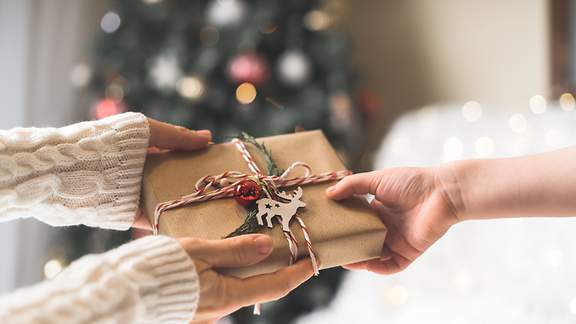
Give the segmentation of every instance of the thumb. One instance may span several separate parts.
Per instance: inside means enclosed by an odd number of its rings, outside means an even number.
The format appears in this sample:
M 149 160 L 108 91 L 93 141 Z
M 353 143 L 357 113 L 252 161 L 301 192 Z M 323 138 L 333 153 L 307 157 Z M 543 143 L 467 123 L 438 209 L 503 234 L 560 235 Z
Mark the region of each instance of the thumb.
M 204 130 L 196 131 L 187 129 L 183 127 L 161 122 L 153 119 L 148 119 L 150 128 L 150 147 L 157 147 L 162 149 L 177 150 L 192 150 L 206 147 L 212 138 L 211 132 L 208 130 Z
M 192 258 L 199 259 L 206 262 L 214 267 L 239 267 L 252 265 L 257 263 L 269 256 L 273 249 L 272 240 L 269 236 L 261 234 L 251 234 L 220 240 L 191 240 L 185 244 L 185 249 Z
M 371 194 L 375 194 L 379 183 L 379 178 L 380 178 L 376 172 L 370 172 L 366 173 L 360 173 L 345 177 L 335 185 L 327 189 L 326 193 L 329 198 L 336 200 L 344 199 L 356 194 L 362 195 L 370 193 Z

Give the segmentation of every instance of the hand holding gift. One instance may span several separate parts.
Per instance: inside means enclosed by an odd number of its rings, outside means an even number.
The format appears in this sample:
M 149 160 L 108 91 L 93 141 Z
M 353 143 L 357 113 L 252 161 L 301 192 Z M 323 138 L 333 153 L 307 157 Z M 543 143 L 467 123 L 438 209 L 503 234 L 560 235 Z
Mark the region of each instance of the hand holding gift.
M 256 264 L 269 256 L 273 249 L 272 241 L 268 236 L 260 234 L 252 234 L 221 240 L 205 240 L 189 238 L 178 239 L 195 264 L 199 279 L 200 288 L 199 301 L 194 320 L 203 321 L 213 321 L 242 307 L 253 304 L 275 300 L 282 297 L 308 279 L 314 274 L 309 260 L 303 260 L 291 266 L 282 269 L 272 274 L 265 274 L 243 279 L 225 276 L 216 272 L 215 268 L 241 267 Z
M 253 265 L 268 257 L 273 251 L 272 240 L 267 235 L 257 234 L 221 240 L 206 240 L 191 238 L 174 239 L 163 236 L 150 236 L 138 239 L 102 254 L 86 256 L 74 262 L 57 276 L 46 282 L 0 297 L 0 323 L 53 321 L 70 323 L 91 322 L 187 322 L 192 319 L 212 321 L 245 305 L 279 298 L 309 278 L 314 273 L 309 260 L 304 260 L 274 273 L 240 279 L 222 275 L 214 270 Z M 141 114 L 126 113 L 101 120 L 81 123 L 63 128 L 19 128 L 0 132 L 0 150 L 6 163 L 3 168 L 2 203 L 0 210 L 0 221 L 32 215 L 53 225 L 61 226 L 79 224 L 125 230 L 133 223 L 138 204 L 144 159 L 150 147 L 168 150 L 193 150 L 206 147 L 210 140 L 210 131 L 194 131 L 148 119 Z M 50 161 L 46 165 L 37 161 Z
M 172 150 L 189 151 L 201 149 L 206 147 L 212 139 L 212 135 L 210 130 L 193 130 L 148 118 L 149 132 L 149 147 L 148 152 L 151 153 L 161 150 Z M 132 227 L 142 229 L 151 230 L 151 223 L 145 218 L 141 212 L 139 211 Z
M 319 258 L 324 268 L 370 259 L 379 256 L 387 229 L 373 212 L 364 198 L 354 197 L 341 202 L 335 202 L 325 197 L 324 190 L 336 180 L 349 173 L 343 166 L 336 154 L 321 132 L 314 131 L 265 138 L 241 146 L 238 142 L 213 145 L 207 149 L 196 153 L 165 153 L 150 157 L 146 166 L 143 193 L 143 201 L 147 216 L 158 225 L 158 232 L 175 237 L 194 237 L 206 239 L 219 239 L 227 236 L 255 232 L 264 232 L 272 237 L 275 248 L 269 258 L 253 266 L 227 269 L 226 273 L 239 277 L 246 277 L 276 271 L 303 257 Z M 271 203 L 256 204 L 247 209 L 233 199 L 235 187 L 243 180 L 255 181 L 264 195 L 258 199 L 271 199 Z M 260 226 L 258 221 L 267 226 L 269 218 L 275 224 L 278 217 L 282 220 L 294 220 L 286 224 L 290 231 L 283 231 L 281 225 L 271 228 Z M 295 205 L 299 202 L 306 204 L 305 209 Z M 273 154 L 261 154 L 264 149 Z M 291 207 L 281 208 L 283 203 Z
M 374 194 L 373 206 L 389 230 L 382 253 L 379 259 L 351 264 L 345 267 L 352 269 L 363 269 L 382 274 L 390 274 L 403 270 L 446 233 L 451 226 L 462 221 L 495 218 L 537 216 L 573 216 L 576 212 L 576 177 L 573 169 L 576 164 L 576 147 L 541 154 L 521 157 L 485 160 L 461 160 L 431 168 L 395 168 L 353 175 L 345 178 L 326 192 L 328 197 L 337 200 L 359 194 Z
M 435 242 L 446 233 L 450 226 L 457 222 L 455 211 L 444 188 L 439 181 L 433 169 L 417 168 L 397 168 L 357 174 L 345 178 L 335 185 L 327 189 L 326 193 L 328 197 L 337 200 L 344 199 L 354 195 L 373 194 L 375 199 L 370 203 L 389 230 L 380 258 L 363 262 L 346 265 L 347 269 L 363 269 L 382 274 L 390 274 L 398 272 L 404 269 L 409 265 Z

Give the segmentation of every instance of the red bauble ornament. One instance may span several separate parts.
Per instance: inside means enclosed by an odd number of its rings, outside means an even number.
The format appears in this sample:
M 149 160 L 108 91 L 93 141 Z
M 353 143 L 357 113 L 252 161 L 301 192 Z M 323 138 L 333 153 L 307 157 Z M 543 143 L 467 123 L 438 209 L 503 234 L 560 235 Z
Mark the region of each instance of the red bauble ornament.
M 254 202 L 260 198 L 262 191 L 261 187 L 254 180 L 242 180 L 237 183 L 234 189 L 234 196 L 236 201 L 242 206 L 246 206 Z
M 268 66 L 265 59 L 261 56 L 256 54 L 245 54 L 234 57 L 229 65 L 228 70 L 230 78 L 237 83 L 248 82 L 258 85 L 264 83 L 268 79 L 269 75 Z
M 104 99 L 96 103 L 98 104 L 94 107 L 93 114 L 94 119 L 102 119 L 114 115 L 122 113 L 125 111 L 124 105 L 120 102 L 115 100 L 109 99 Z

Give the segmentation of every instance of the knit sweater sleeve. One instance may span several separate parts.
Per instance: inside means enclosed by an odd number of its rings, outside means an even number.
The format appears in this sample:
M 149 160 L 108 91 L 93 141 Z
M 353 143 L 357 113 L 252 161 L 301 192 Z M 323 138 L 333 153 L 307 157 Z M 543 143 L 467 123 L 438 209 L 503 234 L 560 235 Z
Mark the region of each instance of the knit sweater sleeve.
M 165 236 L 150 236 L 132 242 L 101 255 L 89 255 L 78 260 L 53 279 L 31 287 L 22 289 L 0 298 L 0 323 L 169 323 L 185 323 L 192 319 L 197 307 L 199 291 L 198 277 L 193 262 L 176 240 Z
M 123 230 L 128 229 L 133 222 L 139 202 L 142 172 L 149 140 L 149 126 L 146 118 L 140 113 L 127 113 L 96 121 L 85 122 L 61 128 L 17 128 L 6 131 L 0 131 L 0 222 L 17 218 L 32 217 L 54 226 L 61 226 L 82 224 L 95 227 Z

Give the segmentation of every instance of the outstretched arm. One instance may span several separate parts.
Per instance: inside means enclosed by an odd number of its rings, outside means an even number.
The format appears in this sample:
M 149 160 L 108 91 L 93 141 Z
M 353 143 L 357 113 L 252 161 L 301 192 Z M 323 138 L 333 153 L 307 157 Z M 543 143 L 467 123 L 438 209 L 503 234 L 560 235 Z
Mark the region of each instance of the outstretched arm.
M 358 174 L 346 177 L 334 186 L 328 189 L 327 194 L 332 199 L 340 200 L 355 194 L 374 194 L 372 205 L 389 229 L 380 259 L 349 265 L 348 268 L 369 270 L 377 273 L 388 274 L 403 270 L 449 230 L 452 225 L 465 220 L 507 217 L 538 216 L 576 216 L 576 148 L 572 147 L 548 153 L 523 157 L 487 160 L 465 160 L 442 165 L 432 168 L 397 168 Z
M 462 220 L 494 218 L 521 216 L 576 216 L 576 146 L 564 149 L 530 156 L 503 159 L 458 161 L 439 167 L 442 182 L 458 210 L 458 218 Z

